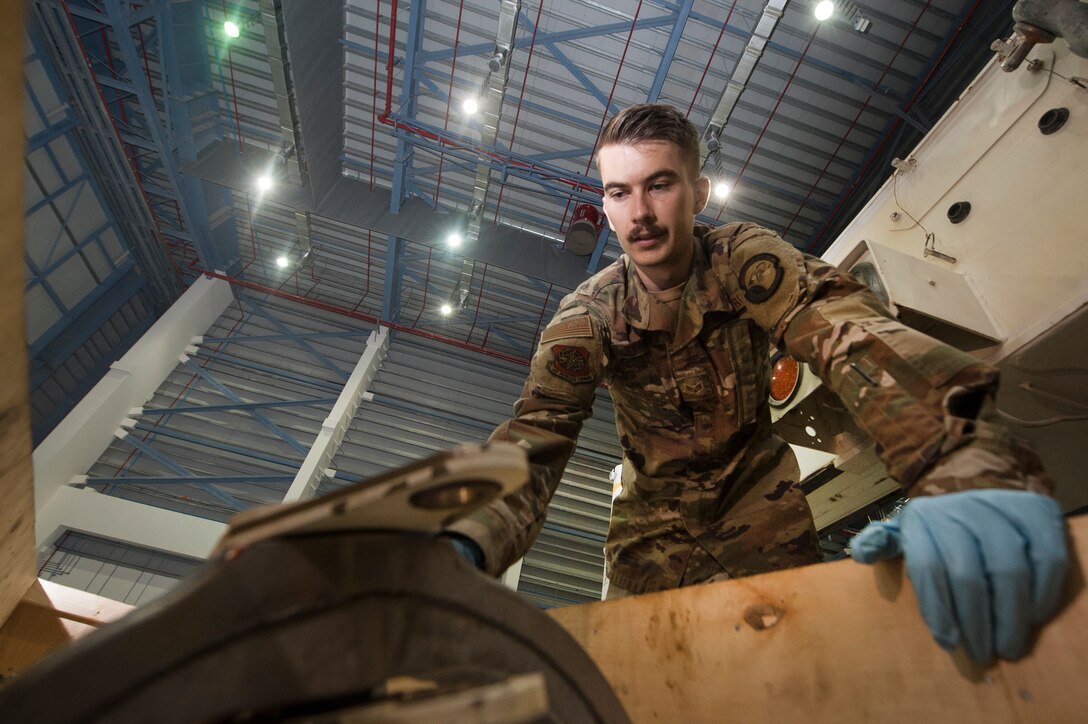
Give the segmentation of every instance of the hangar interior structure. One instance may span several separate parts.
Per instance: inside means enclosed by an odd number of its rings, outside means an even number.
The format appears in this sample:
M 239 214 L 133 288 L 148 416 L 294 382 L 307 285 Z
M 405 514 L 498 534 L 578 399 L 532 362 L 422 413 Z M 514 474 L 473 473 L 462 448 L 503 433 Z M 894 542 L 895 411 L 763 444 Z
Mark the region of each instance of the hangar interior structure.
M 918 144 L 992 56 L 990 43 L 1009 34 L 1011 1 L 877 0 L 843 4 L 822 22 L 808 0 L 342 0 L 30 0 L 25 30 L 25 180 L 27 333 L 38 512 L 39 576 L 131 603 L 148 601 L 195 567 L 231 515 L 250 507 L 327 492 L 464 442 L 479 442 L 510 413 L 541 330 L 565 294 L 620 255 L 619 242 L 597 218 L 600 190 L 593 155 L 606 119 L 633 102 L 665 102 L 682 109 L 703 133 L 703 168 L 716 187 L 702 222 L 755 221 L 809 253 L 822 254 L 892 172 L 891 162 Z M 613 468 L 620 460 L 608 394 L 602 389 L 538 541 L 510 582 L 534 604 L 550 607 L 599 599 Z M 829 557 L 839 552 L 851 525 L 894 504 L 894 494 L 824 522 Z M 835 468 L 822 468 L 809 486 L 828 481 Z M 353 400 L 346 417 L 336 404 L 345 394 Z

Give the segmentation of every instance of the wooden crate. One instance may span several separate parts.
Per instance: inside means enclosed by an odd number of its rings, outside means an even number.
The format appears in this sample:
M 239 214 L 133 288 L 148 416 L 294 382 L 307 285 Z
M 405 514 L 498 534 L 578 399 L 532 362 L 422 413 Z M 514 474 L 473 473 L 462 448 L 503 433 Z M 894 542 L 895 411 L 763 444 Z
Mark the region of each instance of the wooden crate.
M 1088 555 L 1088 515 L 1070 521 L 1075 553 L 1063 611 L 1041 633 L 1031 654 L 1018 662 L 1000 662 L 982 669 L 961 654 L 949 655 L 934 643 L 920 616 L 911 586 L 899 561 L 866 566 L 848 560 L 653 594 L 553 610 L 549 613 L 582 644 L 610 682 L 634 722 L 921 722 L 994 723 L 1003 722 L 1082 722 L 1088 718 L 1088 687 L 1081 681 L 1088 658 L 1088 601 L 1080 562 Z

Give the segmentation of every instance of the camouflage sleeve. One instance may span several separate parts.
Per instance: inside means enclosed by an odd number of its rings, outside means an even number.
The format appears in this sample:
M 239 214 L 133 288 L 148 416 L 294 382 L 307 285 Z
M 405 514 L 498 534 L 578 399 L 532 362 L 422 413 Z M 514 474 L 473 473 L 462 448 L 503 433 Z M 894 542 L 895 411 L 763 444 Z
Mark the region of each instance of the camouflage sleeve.
M 497 576 L 526 553 L 543 525 L 547 506 L 555 492 L 567 463 L 574 451 L 583 422 L 591 416 L 594 396 L 603 374 L 607 328 L 582 305 L 573 299 L 573 295 L 563 300 L 557 313 L 544 331 L 531 364 L 530 374 L 514 407 L 514 417 L 497 428 L 488 439 L 514 442 L 527 449 L 531 467 L 530 479 L 524 488 L 475 512 L 450 526 L 450 530 L 468 536 L 479 544 L 484 553 L 485 571 Z
M 801 253 L 772 232 L 752 224 L 732 224 L 717 231 L 721 239 L 713 248 L 727 257 L 725 285 L 732 301 L 770 334 L 773 342 L 792 356 L 809 364 L 829 387 L 834 390 L 864 430 L 872 437 L 890 474 L 911 495 L 944 493 L 973 488 L 1005 487 L 1047 492 L 1053 487 L 1034 452 L 1012 436 L 998 418 L 993 404 L 998 380 L 997 369 L 900 323 L 869 289 L 849 275 L 816 258 Z

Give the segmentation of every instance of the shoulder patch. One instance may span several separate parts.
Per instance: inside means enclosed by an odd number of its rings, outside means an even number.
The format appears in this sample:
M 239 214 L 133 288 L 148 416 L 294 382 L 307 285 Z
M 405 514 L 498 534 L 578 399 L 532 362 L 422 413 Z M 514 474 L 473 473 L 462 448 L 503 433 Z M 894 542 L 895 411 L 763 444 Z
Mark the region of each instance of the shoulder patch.
M 751 303 L 758 304 L 770 300 L 781 284 L 784 274 L 779 258 L 773 254 L 767 253 L 760 253 L 753 256 L 745 262 L 739 274 L 741 287 L 744 291 L 745 298 Z
M 594 334 L 592 323 L 588 315 L 582 315 L 564 320 L 545 329 L 541 337 L 540 343 L 544 344 L 555 340 L 575 338 L 593 338 Z
M 573 384 L 585 383 L 593 381 L 593 372 L 590 362 L 590 351 L 586 347 L 567 345 L 554 345 L 550 351 L 550 358 L 547 364 L 548 369 L 557 376 Z

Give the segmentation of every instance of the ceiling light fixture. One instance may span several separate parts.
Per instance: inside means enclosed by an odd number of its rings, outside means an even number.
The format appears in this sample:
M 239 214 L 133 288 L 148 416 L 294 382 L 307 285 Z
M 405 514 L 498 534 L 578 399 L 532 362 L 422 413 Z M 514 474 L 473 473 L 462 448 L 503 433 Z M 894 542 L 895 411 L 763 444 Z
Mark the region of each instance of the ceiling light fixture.
M 462 108 L 466 115 L 474 115 L 478 110 L 478 100 L 474 97 L 469 97 L 464 100 Z
M 440 306 L 440 311 L 443 316 L 450 316 L 452 312 L 452 307 L 449 303 L 445 303 Z
M 829 19 L 837 13 L 859 33 L 867 33 L 871 27 L 872 23 L 851 0 L 822 0 L 814 7 L 814 14 L 817 20 L 822 22 Z
M 225 21 L 223 25 L 225 34 L 230 38 L 238 38 L 240 35 L 240 28 L 234 21 Z
M 449 248 L 458 248 L 461 244 L 463 239 L 460 233 L 455 231 L 450 233 L 446 240 Z
M 509 53 L 508 49 L 499 47 L 488 61 L 488 66 L 491 72 L 498 72 L 505 63 Z
M 257 178 L 257 187 L 259 192 L 263 193 L 268 191 L 272 188 L 273 182 L 271 175 L 266 173 Z
M 718 181 L 714 188 L 715 196 L 719 199 L 724 199 L 729 195 L 731 188 L 730 184 L 724 181 Z
M 288 267 L 289 261 L 286 255 L 281 255 L 276 258 L 276 265 L 280 268 L 284 268 Z

